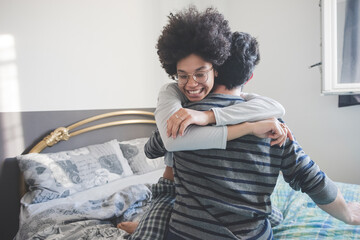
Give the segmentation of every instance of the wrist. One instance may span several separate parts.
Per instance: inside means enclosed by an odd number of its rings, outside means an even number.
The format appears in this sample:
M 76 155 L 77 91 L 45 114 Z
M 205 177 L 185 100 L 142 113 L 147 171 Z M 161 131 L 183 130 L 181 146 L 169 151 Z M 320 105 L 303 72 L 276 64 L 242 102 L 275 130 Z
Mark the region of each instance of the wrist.
M 250 122 L 246 122 L 242 123 L 244 124 L 246 131 L 247 134 L 250 135 L 254 135 L 254 123 Z
M 205 111 L 206 116 L 207 114 L 208 124 L 216 124 L 216 120 L 214 112 L 211 110 L 207 110 L 209 111 Z

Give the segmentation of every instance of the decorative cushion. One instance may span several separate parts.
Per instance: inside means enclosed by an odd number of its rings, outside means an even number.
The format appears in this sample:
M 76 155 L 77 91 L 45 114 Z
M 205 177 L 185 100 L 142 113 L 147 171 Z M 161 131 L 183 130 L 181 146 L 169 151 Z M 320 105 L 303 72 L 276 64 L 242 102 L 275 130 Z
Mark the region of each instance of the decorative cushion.
M 58 198 L 62 198 L 93 187 L 105 184 L 111 181 L 127 176 L 132 175 L 133 173 L 127 161 L 124 157 L 118 145 L 117 140 L 114 140 L 101 144 L 92 145 L 73 150 L 54 153 L 32 153 L 18 156 L 19 165 L 30 191 L 26 195 L 24 200 L 29 203 L 37 203 L 47 201 Z
M 155 159 L 151 159 L 147 158 L 144 152 L 144 147 L 149 138 L 138 138 L 136 139 L 131 139 L 133 140 L 119 142 L 119 144 L 124 156 L 128 161 L 131 168 L 135 175 L 136 174 L 143 174 L 157 169 L 164 168 L 165 167 L 164 162 L 164 157 L 157 158 Z

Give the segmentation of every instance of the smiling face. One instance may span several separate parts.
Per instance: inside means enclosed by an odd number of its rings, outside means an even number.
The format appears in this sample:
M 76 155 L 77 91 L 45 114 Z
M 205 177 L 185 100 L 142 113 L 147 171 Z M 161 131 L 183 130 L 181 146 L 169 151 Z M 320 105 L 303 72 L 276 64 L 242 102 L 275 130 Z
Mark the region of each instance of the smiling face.
M 179 88 L 191 102 L 196 101 L 200 101 L 208 95 L 212 89 L 214 85 L 214 76 L 215 72 L 212 68 L 212 64 L 203 60 L 202 58 L 194 54 L 192 54 L 178 61 L 177 66 L 177 73 L 183 75 L 189 74 L 187 83 L 185 84 L 178 83 Z M 207 81 L 203 83 L 199 83 L 195 81 L 193 77 L 197 73 L 203 73 L 207 74 Z

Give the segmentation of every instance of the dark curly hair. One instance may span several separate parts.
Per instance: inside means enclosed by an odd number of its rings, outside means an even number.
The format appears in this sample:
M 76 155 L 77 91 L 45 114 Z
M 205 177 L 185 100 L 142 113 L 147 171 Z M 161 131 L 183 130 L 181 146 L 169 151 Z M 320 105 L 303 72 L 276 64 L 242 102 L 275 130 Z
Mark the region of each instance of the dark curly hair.
M 231 56 L 226 60 L 224 64 L 217 69 L 219 77 L 215 78 L 215 83 L 218 84 L 225 85 L 228 90 L 241 85 L 251 78 L 255 66 L 259 63 L 260 59 L 259 48 L 257 40 L 248 33 L 238 32 L 234 32 L 232 36 Z
M 213 8 L 207 8 L 204 12 L 200 12 L 193 6 L 190 7 L 174 14 L 169 15 L 169 22 L 164 28 L 160 36 L 156 47 L 158 50 L 157 52 L 162 66 L 168 74 L 169 76 L 173 78 L 177 71 L 177 62 L 191 54 L 195 54 L 203 58 L 204 60 L 212 63 L 215 69 L 219 66 L 223 64 L 230 54 L 231 42 L 231 31 L 227 20 L 225 20 L 223 15 Z

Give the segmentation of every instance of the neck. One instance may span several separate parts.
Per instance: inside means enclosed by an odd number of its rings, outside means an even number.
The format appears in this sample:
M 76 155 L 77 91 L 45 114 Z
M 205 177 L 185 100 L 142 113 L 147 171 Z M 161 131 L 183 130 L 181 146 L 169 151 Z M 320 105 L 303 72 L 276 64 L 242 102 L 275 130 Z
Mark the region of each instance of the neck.
M 219 94 L 223 94 L 239 96 L 241 92 L 241 86 L 237 87 L 234 88 L 230 90 L 225 87 L 225 85 L 215 85 L 212 92 L 215 93 Z

